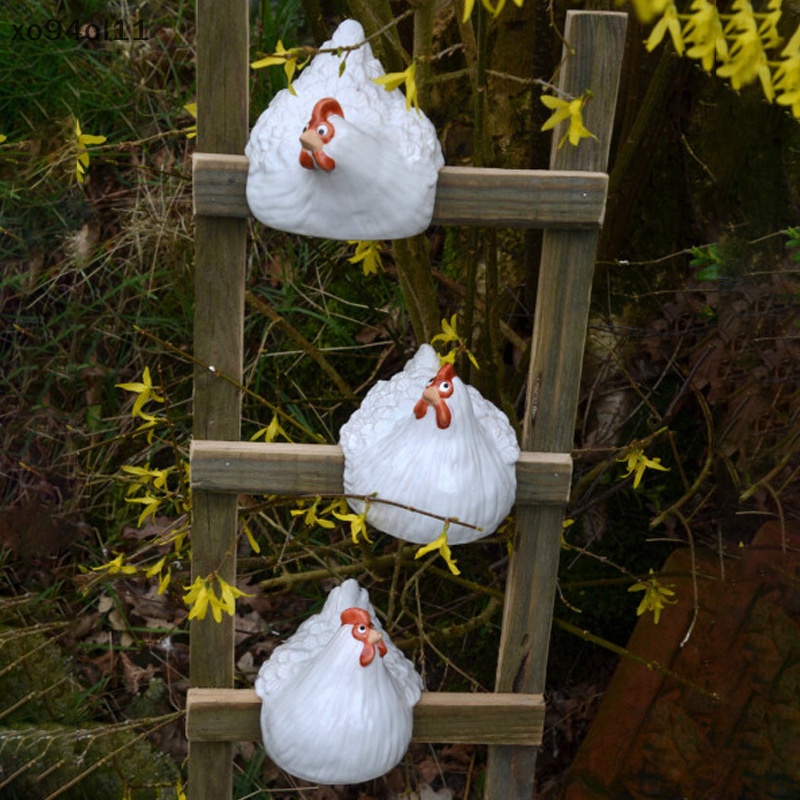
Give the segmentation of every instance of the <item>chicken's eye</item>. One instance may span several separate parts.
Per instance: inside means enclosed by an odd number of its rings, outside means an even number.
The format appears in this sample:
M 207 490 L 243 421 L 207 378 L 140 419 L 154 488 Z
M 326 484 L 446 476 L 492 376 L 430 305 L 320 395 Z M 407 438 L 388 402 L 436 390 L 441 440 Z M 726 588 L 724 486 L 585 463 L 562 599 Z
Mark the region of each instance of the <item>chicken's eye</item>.
M 451 387 L 450 383 L 447 381 L 443 381 L 440 385 L 439 389 L 440 393 L 446 393 L 450 391 Z
M 307 124 L 303 127 L 302 131 L 303 133 L 307 131 L 309 127 L 309 125 Z
M 363 624 L 361 624 L 357 626 L 357 632 L 362 635 L 367 633 L 367 626 Z
M 319 125 L 316 130 L 319 136 L 323 137 L 328 134 L 328 129 L 327 125 L 322 124 L 324 125 Z

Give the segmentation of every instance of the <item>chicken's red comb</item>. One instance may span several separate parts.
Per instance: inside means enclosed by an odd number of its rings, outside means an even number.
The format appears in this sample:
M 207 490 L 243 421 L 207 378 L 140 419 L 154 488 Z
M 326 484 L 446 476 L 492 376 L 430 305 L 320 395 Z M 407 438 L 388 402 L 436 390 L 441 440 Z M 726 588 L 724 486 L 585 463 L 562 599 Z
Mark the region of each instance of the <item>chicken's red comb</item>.
M 435 383 L 443 381 L 452 381 L 457 375 L 454 365 L 450 363 L 446 363 L 441 366 L 433 380 L 432 383 Z
M 351 607 L 341 613 L 341 620 L 342 624 L 363 624 L 371 626 L 371 619 L 369 613 L 364 609 L 357 607 Z
M 316 103 L 312 111 L 312 122 L 326 119 L 331 115 L 336 115 L 344 118 L 344 113 L 339 102 L 335 98 L 329 97 L 324 97 Z

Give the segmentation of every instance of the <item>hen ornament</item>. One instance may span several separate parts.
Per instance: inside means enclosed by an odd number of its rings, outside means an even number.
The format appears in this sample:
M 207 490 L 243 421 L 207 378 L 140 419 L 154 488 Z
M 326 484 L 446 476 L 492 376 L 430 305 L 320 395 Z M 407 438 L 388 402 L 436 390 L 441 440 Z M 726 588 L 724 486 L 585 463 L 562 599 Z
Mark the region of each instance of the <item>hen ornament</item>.
M 304 621 L 289 640 L 277 647 L 260 669 L 254 688 L 262 700 L 261 725 L 265 749 L 275 764 L 296 777 L 325 784 L 358 783 L 384 775 L 402 759 L 411 740 L 413 708 L 421 696 L 422 682 L 411 663 L 388 638 L 374 612 L 367 593 L 351 578 L 331 591 L 321 612 Z
M 293 83 L 294 95 L 288 89 L 280 90 L 256 122 L 245 150 L 250 162 L 245 194 L 253 215 L 264 224 L 292 233 L 340 240 L 380 240 L 410 237 L 428 228 L 432 216 L 438 172 L 445 162 L 433 124 L 415 109 L 408 109 L 401 91 L 387 91 L 372 80 L 386 74 L 365 40 L 363 28 L 354 20 L 344 20 L 321 49 L 334 51 L 319 53 Z M 359 45 L 358 49 L 335 51 Z
M 514 431 L 506 415 L 471 386 L 464 384 L 451 364 L 441 365 L 433 347 L 424 343 L 402 371 L 387 381 L 379 381 L 365 396 L 361 406 L 340 430 L 340 442 L 344 455 L 344 491 L 348 495 L 375 496 L 376 501 L 348 500 L 355 512 L 363 513 L 366 505 L 366 519 L 376 528 L 404 540 L 425 545 L 417 552 L 417 557 L 437 549 L 455 574 L 459 574 L 450 553 L 449 544 L 463 544 L 493 533 L 512 507 L 516 492 L 516 464 L 520 451 Z

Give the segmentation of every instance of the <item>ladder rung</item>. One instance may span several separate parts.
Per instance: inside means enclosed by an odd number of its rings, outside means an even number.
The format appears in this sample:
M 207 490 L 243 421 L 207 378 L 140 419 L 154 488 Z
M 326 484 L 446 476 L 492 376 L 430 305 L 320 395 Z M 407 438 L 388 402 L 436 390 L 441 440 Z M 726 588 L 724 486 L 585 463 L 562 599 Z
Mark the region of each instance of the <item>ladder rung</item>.
M 237 442 L 193 440 L 190 451 L 191 485 L 194 490 L 227 493 L 287 495 L 342 494 L 344 456 L 339 445 Z M 572 461 L 570 454 L 530 452 L 523 451 L 517 463 L 517 504 L 566 503 L 570 489 Z
M 440 170 L 433 216 L 434 224 L 543 228 L 599 228 L 603 223 L 609 178 L 605 173 L 593 172 L 539 170 L 508 170 L 493 168 L 445 167 Z M 193 157 L 193 194 L 195 214 L 244 218 L 251 217 L 245 194 L 248 162 L 246 156 L 203 153 L 195 153 Z
M 543 696 L 536 694 L 494 693 L 475 694 L 465 693 L 424 692 L 414 711 L 413 740 L 419 742 L 524 745 L 537 745 L 541 743 L 545 709 Z M 260 720 L 261 701 L 253 689 L 213 689 L 189 688 L 186 707 L 186 730 L 189 741 L 218 741 L 225 742 L 261 740 Z

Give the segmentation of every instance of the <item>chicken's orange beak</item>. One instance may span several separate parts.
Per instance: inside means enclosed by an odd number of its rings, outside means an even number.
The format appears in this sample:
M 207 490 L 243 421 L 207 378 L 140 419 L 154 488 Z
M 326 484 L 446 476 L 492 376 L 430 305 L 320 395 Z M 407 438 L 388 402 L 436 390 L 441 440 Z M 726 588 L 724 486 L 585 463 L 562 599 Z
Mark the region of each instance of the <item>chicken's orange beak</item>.
M 437 427 L 441 429 L 445 429 L 449 427 L 451 420 L 451 415 L 450 410 L 445 401 L 440 395 L 437 387 L 433 384 L 423 389 L 422 398 L 418 400 L 414 408 L 414 414 L 417 419 L 421 419 L 425 417 L 429 405 L 434 408 L 436 418 Z
M 385 656 L 387 652 L 387 647 L 383 640 L 382 634 L 377 629 L 371 628 L 368 637 L 368 642 L 377 648 L 378 653 L 381 658 Z
M 431 406 L 435 407 L 439 403 L 440 399 L 438 389 L 435 385 L 431 384 L 424 389 L 422 395 L 423 399 L 428 402 Z
M 385 656 L 387 652 L 387 647 L 383 640 L 382 634 L 374 628 L 370 627 L 367 633 L 364 647 L 360 656 L 360 663 L 362 667 L 368 666 L 374 659 L 376 650 L 381 658 Z
M 415 417 L 420 420 L 426 415 L 429 405 L 435 409 L 440 401 L 438 389 L 432 384 L 424 388 L 421 399 L 417 401 L 414 410 Z
M 335 160 L 328 155 L 324 150 L 324 142 L 320 135 L 313 128 L 308 128 L 299 137 L 302 149 L 300 155 L 300 164 L 307 169 L 314 169 L 316 164 L 319 168 L 327 172 L 331 172 L 335 167 Z
M 301 145 L 304 149 L 314 153 L 321 151 L 323 148 L 324 143 L 320 135 L 313 129 L 310 127 L 302 133 L 299 138 Z

